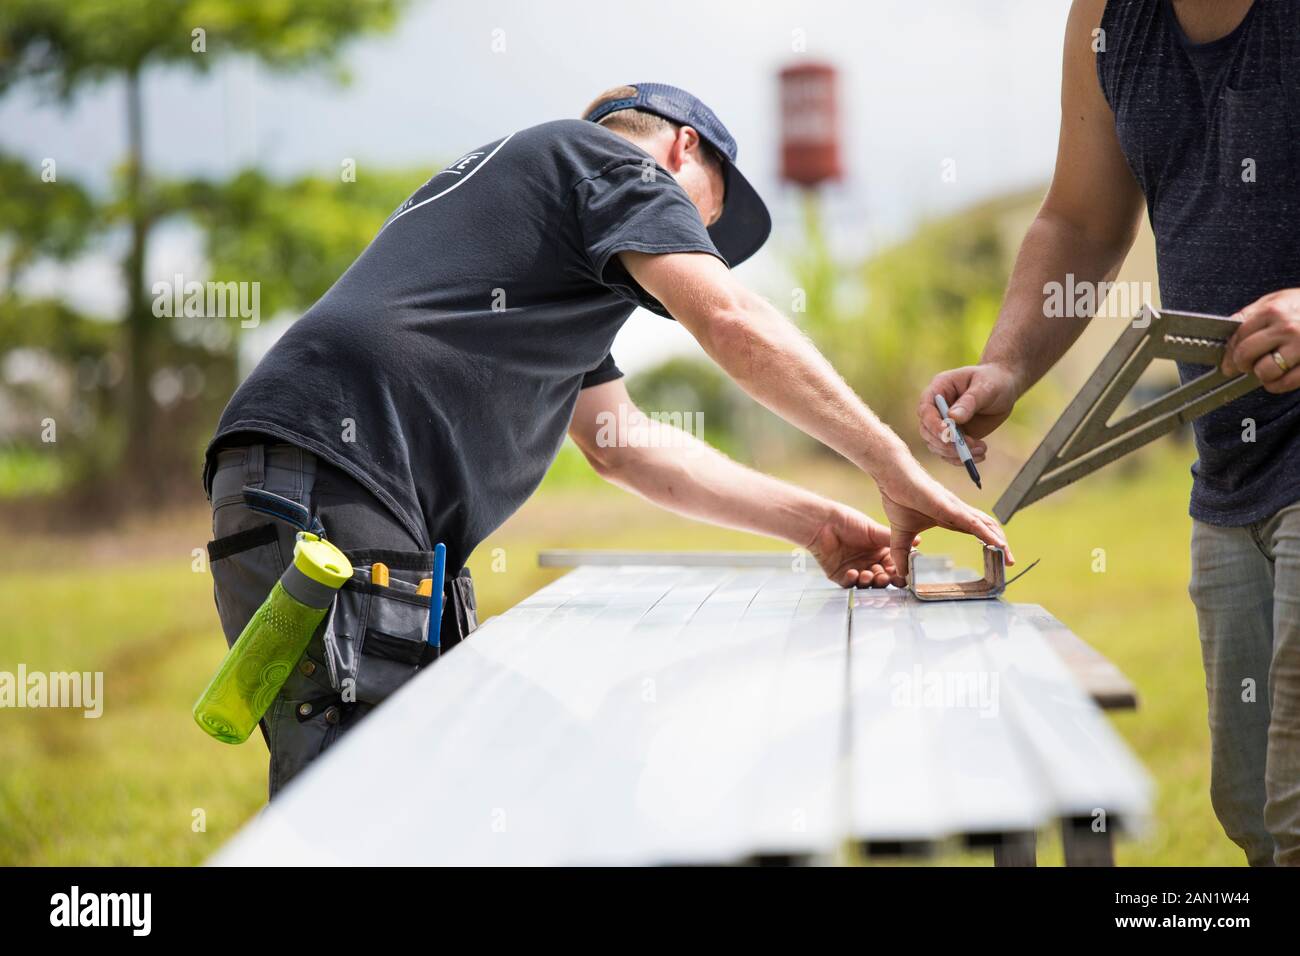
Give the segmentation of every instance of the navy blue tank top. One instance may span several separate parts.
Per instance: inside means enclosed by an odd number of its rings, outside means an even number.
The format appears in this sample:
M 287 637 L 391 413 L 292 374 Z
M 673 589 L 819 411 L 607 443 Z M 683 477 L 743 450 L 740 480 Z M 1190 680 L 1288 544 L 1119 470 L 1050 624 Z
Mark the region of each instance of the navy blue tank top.
M 1144 194 L 1156 240 L 1161 299 L 1168 309 L 1230 315 L 1269 293 L 1300 286 L 1300 48 L 1300 0 L 1257 0 L 1234 32 L 1210 43 L 1194 44 L 1182 30 L 1170 0 L 1108 0 L 1102 21 L 1106 49 L 1096 56 L 1100 84 L 1115 116 L 1119 142 Z M 1274 396 L 1260 389 L 1195 421 L 1197 452 L 1190 509 L 1193 518 L 1217 525 L 1240 526 L 1261 520 L 1300 499 L 1300 391 Z M 1184 382 L 1206 371 L 1203 366 L 1179 365 Z M 1254 421 L 1254 442 L 1247 442 L 1248 419 Z

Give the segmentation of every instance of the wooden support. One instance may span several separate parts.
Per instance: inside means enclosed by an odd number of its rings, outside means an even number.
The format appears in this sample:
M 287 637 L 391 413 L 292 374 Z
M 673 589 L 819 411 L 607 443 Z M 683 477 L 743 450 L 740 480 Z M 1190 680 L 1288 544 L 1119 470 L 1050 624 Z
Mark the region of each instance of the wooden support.
M 1046 642 L 1067 667 L 1076 683 L 1089 695 L 1095 704 L 1104 710 L 1136 710 L 1139 703 L 1138 690 L 1116 665 L 1079 637 L 1053 616 L 1039 606 L 1015 605 L 1038 629 Z
M 1061 821 L 1061 829 L 1065 866 L 1070 867 L 1109 867 L 1114 865 L 1113 840 L 1109 830 L 1096 832 L 1092 829 L 1091 818 L 1068 818 Z M 999 867 L 1036 867 L 1036 833 L 1008 834 L 994 849 L 994 866 Z
M 994 865 L 998 867 L 1037 867 L 1036 855 L 1037 835 L 1032 832 L 1007 834 L 994 848 Z
M 1065 865 L 1069 867 L 1109 867 L 1114 865 L 1113 842 L 1109 827 L 1096 831 L 1093 826 L 1093 819 L 1089 817 L 1074 817 L 1062 820 L 1061 825 Z

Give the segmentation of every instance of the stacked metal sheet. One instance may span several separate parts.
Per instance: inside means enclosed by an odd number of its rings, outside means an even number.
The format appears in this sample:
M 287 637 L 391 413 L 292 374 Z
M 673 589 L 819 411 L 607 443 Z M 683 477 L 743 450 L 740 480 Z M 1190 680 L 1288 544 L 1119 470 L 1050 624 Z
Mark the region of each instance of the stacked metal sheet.
M 845 592 L 814 574 L 777 567 L 641 566 L 579 567 L 489 623 L 372 714 L 238 835 L 214 860 L 223 864 L 707 864 L 775 859 L 835 861 L 850 847 L 892 853 L 928 850 L 954 840 L 977 846 L 1032 832 L 1060 818 L 1101 820 L 1106 827 L 1139 823 L 1149 808 L 1147 776 L 1044 638 L 1044 611 L 995 601 L 924 604 L 897 590 Z

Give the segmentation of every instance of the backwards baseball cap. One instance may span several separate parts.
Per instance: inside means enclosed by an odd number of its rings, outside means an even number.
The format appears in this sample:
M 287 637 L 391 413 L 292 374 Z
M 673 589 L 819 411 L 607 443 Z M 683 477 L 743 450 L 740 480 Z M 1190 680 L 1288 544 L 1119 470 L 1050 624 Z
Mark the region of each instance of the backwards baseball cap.
M 725 186 L 724 206 L 718 221 L 708 228 L 710 238 L 729 265 L 733 267 L 748 258 L 764 244 L 771 231 L 771 220 L 768 210 L 757 192 L 736 167 L 737 147 L 735 140 L 715 114 L 703 102 L 684 90 L 666 84 L 643 83 L 631 85 L 636 95 L 605 101 L 589 112 L 584 119 L 595 123 L 614 111 L 634 109 L 653 114 L 677 124 L 690 126 L 721 155 Z

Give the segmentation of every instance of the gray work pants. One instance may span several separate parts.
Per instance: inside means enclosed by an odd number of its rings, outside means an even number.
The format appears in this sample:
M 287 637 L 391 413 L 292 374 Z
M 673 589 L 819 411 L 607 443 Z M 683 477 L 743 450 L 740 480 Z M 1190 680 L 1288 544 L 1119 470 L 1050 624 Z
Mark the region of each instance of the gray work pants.
M 250 507 L 247 488 L 267 492 L 296 506 L 322 526 L 327 538 L 349 556 L 356 570 L 263 719 L 261 726 L 270 754 L 268 790 L 271 797 L 378 704 L 436 656 L 427 643 L 428 600 L 414 597 L 418 581 L 431 573 L 432 557 L 370 492 L 345 473 L 294 445 L 267 443 L 220 450 L 211 479 L 214 541 L 208 546 L 215 599 L 227 645 L 233 644 L 290 562 L 298 529 L 292 522 Z M 441 631 L 444 650 L 474 629 L 473 591 L 467 571 L 449 581 Z M 370 566 L 377 560 L 391 568 L 392 587 L 380 588 L 369 583 Z M 279 511 L 292 519 L 293 508 L 286 504 Z
M 1192 539 L 1192 573 L 1189 591 L 1196 607 L 1208 694 L 1212 769 L 1211 796 L 1214 809 L 1228 836 L 1244 850 L 1251 865 L 1300 865 L 1300 504 L 1295 504 L 1262 521 L 1245 527 L 1219 527 L 1195 521 Z

